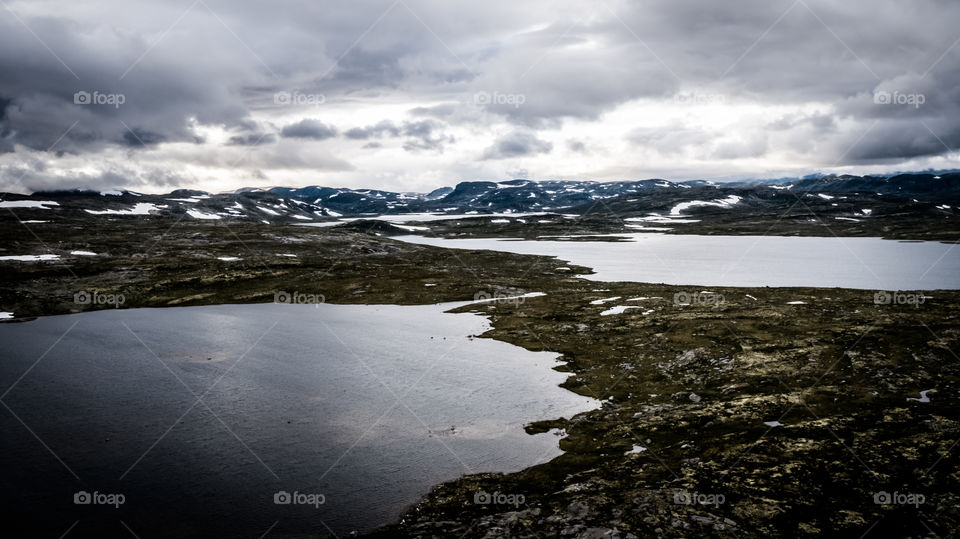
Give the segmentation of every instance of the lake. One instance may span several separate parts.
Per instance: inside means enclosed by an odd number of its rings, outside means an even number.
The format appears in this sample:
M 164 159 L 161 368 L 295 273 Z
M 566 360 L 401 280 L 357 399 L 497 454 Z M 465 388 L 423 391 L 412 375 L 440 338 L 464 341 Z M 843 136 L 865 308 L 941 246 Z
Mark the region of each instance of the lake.
M 651 233 L 616 234 L 627 241 L 584 241 L 581 237 L 539 241 L 498 238 L 445 239 L 419 236 L 397 236 L 398 240 L 441 247 L 554 256 L 563 261 L 591 268 L 597 273 L 583 277 L 599 281 L 627 281 L 681 285 L 754 287 L 833 287 L 878 290 L 927 290 L 960 288 L 960 251 L 955 245 L 936 242 L 907 242 L 870 238 L 672 235 Z
M 0 325 L 0 373 L 5 409 L 0 411 L 4 511 L 29 523 L 34 536 L 62 534 L 70 528 L 76 536 L 125 534 L 124 526 L 141 536 L 259 536 L 264 533 L 343 534 L 388 523 L 435 485 L 467 473 L 520 470 L 560 455 L 557 434 L 526 435 L 521 426 L 535 420 L 572 416 L 599 404 L 558 387 L 567 376 L 555 370 L 557 354 L 528 351 L 503 342 L 473 337 L 490 327 L 484 316 L 443 312 L 462 303 L 422 306 L 258 304 L 102 311 Z M 82 491 L 99 504 L 76 504 L 73 496 Z M 275 496 L 300 503 L 275 504 Z

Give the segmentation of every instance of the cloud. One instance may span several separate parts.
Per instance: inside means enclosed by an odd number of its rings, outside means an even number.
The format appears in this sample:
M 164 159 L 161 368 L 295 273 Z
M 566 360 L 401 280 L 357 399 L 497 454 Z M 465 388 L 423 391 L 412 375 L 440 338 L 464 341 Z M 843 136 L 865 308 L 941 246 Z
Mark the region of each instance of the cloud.
M 0 167 L 0 175 L 17 178 L 16 183 L 10 186 L 9 190 L 17 192 L 32 192 L 64 189 L 83 188 L 96 190 L 121 189 L 136 191 L 143 188 L 159 187 L 168 191 L 192 180 L 190 177 L 165 170 L 153 169 L 146 170 L 136 167 L 112 165 L 106 169 L 95 173 L 77 171 L 65 174 L 50 174 L 48 168 L 35 163 L 24 163 L 14 166 Z
M 399 125 L 387 120 L 381 121 L 374 125 L 352 128 L 343 133 L 346 138 L 356 140 L 368 140 L 374 138 L 398 138 L 407 137 L 401 147 L 408 152 L 417 152 L 425 150 L 442 152 L 445 144 L 454 142 L 455 138 L 442 132 L 444 125 L 432 119 L 427 120 L 407 121 Z M 371 146 L 369 142 L 364 148 L 377 148 L 381 146 Z
M 423 150 L 438 151 L 442 152 L 445 144 L 454 143 L 456 139 L 450 135 L 446 135 L 442 132 L 443 128 L 442 124 L 433 120 L 423 120 L 419 121 L 409 122 L 404 123 L 402 130 L 402 136 L 411 137 L 407 139 L 403 146 L 405 150 L 412 152 Z
M 960 146 L 960 47 L 954 47 L 960 2 L 879 0 L 710 3 L 676 0 L 611 0 L 601 7 L 573 0 L 490 1 L 446 9 L 434 0 L 411 0 L 398 4 L 364 0 L 330 6 L 292 0 L 281 9 L 265 4 L 211 0 L 186 6 L 144 0 L 106 1 L 80 7 L 64 0 L 11 3 L 14 15 L 0 21 L 0 171 L 30 158 L 42 161 L 67 184 L 119 169 L 147 182 L 160 162 L 185 183 L 229 176 L 239 181 L 284 181 L 284 171 L 305 168 L 318 139 L 332 152 L 319 160 L 322 182 L 376 182 L 399 189 L 424 177 L 445 184 L 462 175 L 505 174 L 495 161 L 522 156 L 532 178 L 599 171 L 711 176 L 737 174 L 761 160 L 766 168 L 899 166 L 931 159 L 950 168 L 960 166 L 953 150 Z M 57 168 L 75 156 L 83 174 Z M 923 96 L 920 106 L 896 101 L 902 96 Z M 15 176 L 2 175 L 0 190 L 19 183 Z M 509 133 L 488 147 L 488 133 Z M 641 152 L 643 167 L 622 149 Z M 232 167 L 241 150 L 251 154 Z
M 627 134 L 627 140 L 634 145 L 654 150 L 661 154 L 670 156 L 679 154 L 692 147 L 703 147 L 712 143 L 719 136 L 703 128 L 691 127 L 678 122 L 663 126 L 635 128 Z
M 402 130 L 390 121 L 385 120 L 374 125 L 363 127 L 357 127 L 347 130 L 344 134 L 345 137 L 356 140 L 366 140 L 372 138 L 379 138 L 385 136 L 399 137 Z
M 482 160 L 488 160 L 503 159 L 521 157 L 544 153 L 549 153 L 553 147 L 552 143 L 541 140 L 532 133 L 520 131 L 515 131 L 496 140 L 493 145 L 484 150 Z
M 410 110 L 410 115 L 417 117 L 431 117 L 441 119 L 449 117 L 456 113 L 460 107 L 462 106 L 454 103 L 446 103 L 427 107 L 416 107 Z
M 276 135 L 269 133 L 252 133 L 244 135 L 238 135 L 230 137 L 227 145 L 242 146 L 256 146 L 275 143 L 277 139 Z
M 586 153 L 587 151 L 586 144 L 582 141 L 573 139 L 569 139 L 566 143 L 567 148 L 572 152 L 581 153 Z
M 171 40 L 137 63 L 138 56 L 150 46 L 148 40 L 133 33 L 98 31 L 99 24 L 85 27 L 73 21 L 52 16 L 23 14 L 24 26 L 14 16 L 0 19 L 0 72 L 6 73 L 0 80 L 0 96 L 5 103 L 0 132 L 8 133 L 0 144 L 0 152 L 14 151 L 16 144 L 32 149 L 74 153 L 100 150 L 109 145 L 141 147 L 164 142 L 198 142 L 197 124 L 236 125 L 249 115 L 241 95 L 234 90 L 232 81 L 248 80 L 252 82 L 260 78 L 243 63 L 229 63 L 227 55 L 213 53 L 202 55 L 186 54 L 185 47 L 198 45 Z M 177 58 L 192 58 L 188 63 Z
M 290 138 L 302 138 L 318 140 L 324 140 L 335 137 L 338 133 L 335 127 L 329 126 L 318 120 L 308 118 L 287 126 L 282 129 L 281 135 Z

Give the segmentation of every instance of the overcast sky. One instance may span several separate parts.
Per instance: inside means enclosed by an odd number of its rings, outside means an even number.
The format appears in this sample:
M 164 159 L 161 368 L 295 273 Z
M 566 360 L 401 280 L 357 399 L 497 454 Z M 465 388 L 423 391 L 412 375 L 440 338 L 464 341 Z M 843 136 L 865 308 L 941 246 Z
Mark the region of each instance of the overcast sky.
M 163 192 L 182 187 L 224 191 L 246 186 L 322 185 L 422 191 L 463 180 L 546 179 L 744 178 L 789 176 L 817 171 L 858 173 L 957 167 L 960 135 L 960 3 L 955 0 L 743 0 L 735 2 L 666 0 L 517 1 L 377 0 L 247 2 L 235 0 L 96 1 L 0 0 L 0 191 L 84 187 Z

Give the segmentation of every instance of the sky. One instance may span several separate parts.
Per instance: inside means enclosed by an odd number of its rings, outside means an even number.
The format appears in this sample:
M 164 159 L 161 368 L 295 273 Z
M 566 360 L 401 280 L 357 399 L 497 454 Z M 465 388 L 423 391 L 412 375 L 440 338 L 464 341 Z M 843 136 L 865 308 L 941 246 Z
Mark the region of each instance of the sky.
M 960 2 L 953 0 L 743 0 L 736 2 L 665 0 L 516 1 L 378 0 L 252 2 L 233 0 L 98 1 L 0 0 L 0 191 L 23 192 L 62 188 L 125 189 L 156 194 L 183 187 L 218 192 L 248 187 L 319 185 L 421 192 L 467 180 L 542 179 L 598 180 L 774 178 L 819 172 L 861 174 L 960 167 Z

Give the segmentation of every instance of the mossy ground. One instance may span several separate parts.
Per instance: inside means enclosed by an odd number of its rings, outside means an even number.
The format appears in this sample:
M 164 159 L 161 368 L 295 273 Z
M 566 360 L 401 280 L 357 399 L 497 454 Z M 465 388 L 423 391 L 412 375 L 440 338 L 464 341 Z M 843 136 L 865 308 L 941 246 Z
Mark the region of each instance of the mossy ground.
M 726 298 L 718 308 L 674 305 L 673 294 L 691 292 L 684 288 L 609 282 L 604 293 L 565 288 L 517 306 L 502 304 L 466 307 L 490 313 L 495 327 L 486 335 L 537 350 L 561 352 L 571 373 L 565 388 L 604 400 L 603 408 L 566 420 L 530 426 L 532 431 L 563 427 L 563 456 L 517 474 L 476 476 L 439 487 L 388 534 L 487 536 L 491 531 L 506 536 L 701 536 L 815 535 L 820 534 L 921 536 L 954 534 L 960 525 L 960 481 L 952 448 L 960 434 L 957 393 L 960 361 L 954 354 L 960 338 L 956 292 L 937 292 L 920 307 L 874 305 L 872 292 L 835 289 L 710 289 Z M 618 315 L 599 316 L 608 305 L 591 305 L 590 300 L 613 296 L 654 298 L 631 303 L 644 306 Z M 473 495 L 480 492 L 523 493 L 527 502 L 520 508 L 475 504 Z M 880 492 L 923 494 L 925 501 L 920 507 L 874 503 Z M 704 501 L 723 499 L 716 505 L 676 504 L 699 494 Z M 930 388 L 930 402 L 911 401 Z
M 547 293 L 521 302 L 491 302 L 463 307 L 490 315 L 493 328 L 485 335 L 530 349 L 561 353 L 569 376 L 563 387 L 604 401 L 600 409 L 527 427 L 546 436 L 561 435 L 562 457 L 514 474 L 481 474 L 439 486 L 397 524 L 378 532 L 382 536 L 738 536 L 795 535 L 948 536 L 960 531 L 960 475 L 957 471 L 960 358 L 960 291 L 926 291 L 930 297 L 919 306 L 874 304 L 873 291 L 793 288 L 714 288 L 724 299 L 716 305 L 676 305 L 674 295 L 698 292 L 700 288 L 631 283 L 599 283 L 577 276 L 589 271 L 551 258 L 478 251 L 456 251 L 402 243 L 359 231 L 230 223 L 173 222 L 169 219 L 104 219 L 31 227 L 29 234 L 15 221 L 5 220 L 0 245 L 4 254 L 60 254 L 59 263 L 4 263 L 0 292 L 0 309 L 26 317 L 110 307 L 75 304 L 77 291 L 125 294 L 125 307 L 271 302 L 278 291 L 325 295 L 327 302 L 417 304 L 469 299 L 503 290 Z M 520 506 L 474 503 L 477 492 L 522 494 Z M 876 504 L 880 492 L 924 495 L 923 505 Z M 599 314 L 614 304 L 640 306 L 609 317 Z M 71 249 L 96 252 L 96 257 L 70 256 Z M 616 303 L 592 305 L 591 301 L 621 295 Z M 711 505 L 676 503 L 693 499 L 715 502 Z M 929 402 L 916 401 L 926 389 Z M 228 263 L 217 257 L 242 258 Z

